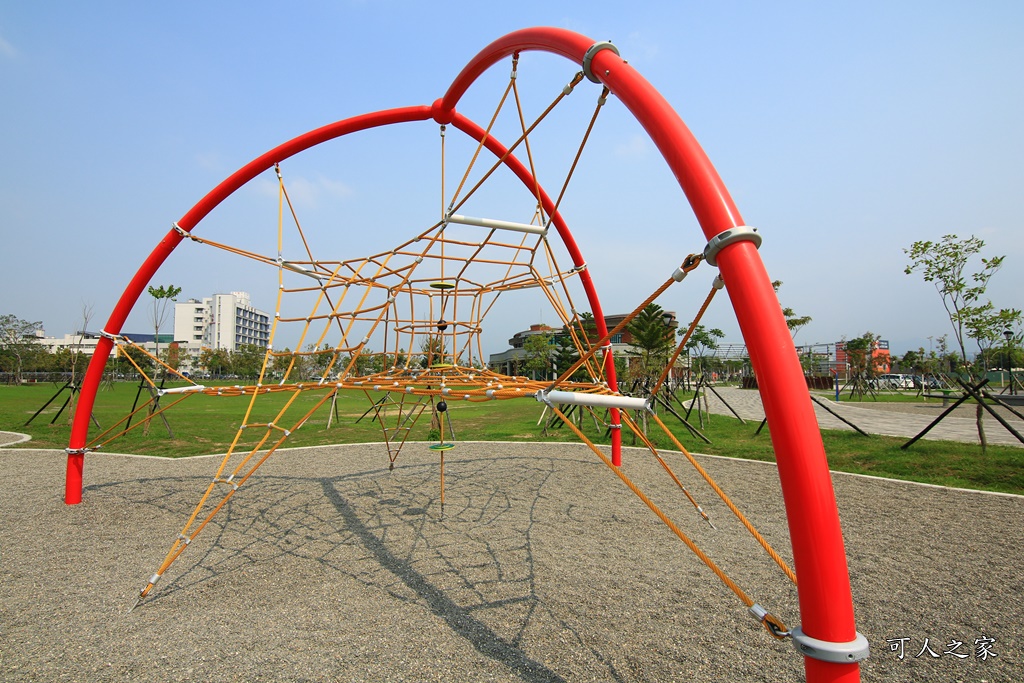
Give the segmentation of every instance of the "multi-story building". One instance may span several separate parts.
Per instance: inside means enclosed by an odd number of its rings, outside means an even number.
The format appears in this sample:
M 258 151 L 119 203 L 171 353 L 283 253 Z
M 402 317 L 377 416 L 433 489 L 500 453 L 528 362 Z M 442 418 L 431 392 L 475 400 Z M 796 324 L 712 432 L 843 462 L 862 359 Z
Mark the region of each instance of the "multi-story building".
M 243 345 L 268 346 L 270 327 L 270 315 L 255 308 L 247 292 L 232 292 L 227 294 L 218 294 L 201 299 L 192 299 L 175 305 L 174 340 L 186 344 L 190 352 L 204 348 L 223 349 L 234 351 Z

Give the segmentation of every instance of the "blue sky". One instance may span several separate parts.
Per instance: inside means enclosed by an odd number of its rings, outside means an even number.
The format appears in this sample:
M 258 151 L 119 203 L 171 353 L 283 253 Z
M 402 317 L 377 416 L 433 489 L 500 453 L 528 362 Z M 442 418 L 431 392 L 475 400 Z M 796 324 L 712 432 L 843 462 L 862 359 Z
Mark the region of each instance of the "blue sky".
M 417 2 L 13 3 L 0 5 L 0 235 L 0 312 L 43 322 L 48 334 L 59 336 L 80 326 L 83 303 L 94 308 L 90 329 L 101 329 L 124 286 L 172 223 L 232 171 L 279 143 L 329 122 L 380 109 L 433 102 L 474 54 L 495 38 L 518 28 L 550 24 L 609 41 L 666 97 L 701 142 L 749 223 L 765 235 L 761 252 L 772 278 L 782 280 L 781 301 L 814 321 L 799 333 L 797 343 L 830 342 L 872 330 L 902 352 L 950 331 L 937 293 L 917 276 L 903 275 L 905 246 L 951 233 L 985 239 L 987 254 L 1006 254 L 1006 265 L 989 286 L 995 306 L 1024 308 L 1024 234 L 1018 201 L 1024 186 L 1024 42 L 1024 3 L 1014 2 L 648 2 L 421 3 Z M 593 273 L 607 312 L 627 312 L 666 278 L 685 255 L 704 245 L 684 198 L 649 141 L 614 98 L 603 115 L 566 215 Z M 436 125 L 376 133 L 284 164 L 285 178 L 305 205 L 304 226 L 321 240 L 323 258 L 352 258 L 414 235 L 411 213 L 436 189 Z M 183 244 L 154 281 L 182 285 L 185 298 L 238 289 L 252 290 L 258 308 L 273 310 L 273 274 L 217 262 Z M 203 236 L 256 245 L 276 215 L 266 176 L 201 225 Z M 550 99 L 577 69 L 564 59 L 530 53 L 521 62 L 520 84 L 534 108 Z M 533 322 L 556 322 L 537 301 L 524 301 L 489 322 L 484 351 L 502 351 L 509 335 Z M 552 154 L 577 144 L 597 90 L 580 86 L 579 102 L 543 141 Z M 687 321 L 704 297 L 712 272 L 674 288 L 662 305 Z M 483 122 L 509 66 L 498 65 L 459 109 Z M 708 322 L 741 341 L 725 297 L 709 313 Z M 148 328 L 142 303 L 125 329 Z

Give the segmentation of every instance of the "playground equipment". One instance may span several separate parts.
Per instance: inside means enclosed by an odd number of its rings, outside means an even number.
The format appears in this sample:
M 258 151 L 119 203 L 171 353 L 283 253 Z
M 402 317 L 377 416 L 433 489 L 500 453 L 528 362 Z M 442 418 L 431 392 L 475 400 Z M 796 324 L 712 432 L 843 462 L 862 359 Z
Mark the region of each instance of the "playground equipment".
M 110 316 L 85 377 L 68 448 L 66 503 L 80 503 L 85 455 L 120 434 L 120 425 L 89 439 L 89 419 L 106 360 L 114 346 L 127 343 L 120 330 L 135 303 L 164 261 L 183 241 L 208 246 L 265 266 L 276 272 L 279 292 L 270 340 L 256 384 L 227 387 L 194 384 L 155 391 L 166 399 L 146 420 L 193 396 L 249 396 L 235 440 L 160 568 L 139 593 L 142 599 L 212 518 L 289 436 L 342 391 L 365 392 L 382 427 L 391 464 L 400 453 L 410 426 L 430 405 L 441 435 L 432 448 L 442 458 L 454 444 L 448 404 L 453 401 L 534 400 L 544 403 L 727 585 L 775 638 L 789 638 L 804 656 L 808 681 L 859 681 L 858 662 L 868 655 L 867 640 L 855 631 L 852 599 L 840 526 L 823 447 L 801 367 L 770 279 L 757 251 L 762 236 L 744 221 L 714 168 L 683 122 L 657 91 L 608 44 L 562 29 L 534 28 L 509 33 L 477 53 L 434 104 L 384 110 L 338 121 L 293 139 L 260 156 L 223 181 L 175 223 L 135 274 Z M 728 292 L 757 376 L 777 458 L 793 549 L 795 572 L 787 567 L 654 413 L 651 397 L 620 394 L 609 340 L 646 306 L 704 262 L 721 274 L 691 325 L 691 332 L 718 288 Z M 686 258 L 622 323 L 608 331 L 593 277 L 560 208 L 598 114 L 612 95 L 633 114 L 665 159 L 691 205 L 707 244 Z M 367 257 L 324 261 L 304 232 L 284 179 L 283 164 L 295 155 L 332 140 L 372 129 L 418 123 L 440 134 L 441 205 L 411 239 Z M 622 469 L 621 429 L 631 429 L 676 478 L 631 414 L 638 411 L 649 416 L 687 458 L 798 586 L 802 624 L 790 630 L 742 590 L 631 482 Z M 497 299 L 539 288 L 571 339 L 579 359 L 552 382 L 500 374 L 484 368 L 480 331 Z M 219 242 L 194 230 L 211 211 L 247 183 L 272 168 L 277 177 L 279 204 L 276 255 Z M 557 196 L 544 191 L 530 143 L 546 116 L 586 80 L 601 87 L 593 115 Z M 580 68 L 533 123 L 524 118 L 517 82 L 520 53 L 542 51 L 565 57 Z M 482 127 L 456 109 L 472 85 L 493 65 L 510 57 L 513 71 L 491 121 Z M 454 192 L 445 186 L 446 138 L 451 127 L 465 134 L 476 147 Z M 509 174 L 522 185 L 527 204 L 496 214 L 484 214 L 486 187 L 499 176 Z M 595 445 L 561 411 L 567 405 L 586 410 L 606 424 L 611 434 L 610 455 Z M 503 107 L 514 102 L 519 127 L 508 147 L 492 129 Z M 288 327 L 299 340 L 293 352 L 274 342 Z M 304 312 L 290 312 L 293 298 L 307 302 Z M 592 313 L 593 331 L 584 324 L 585 311 Z M 656 397 L 667 370 L 649 392 Z M 312 407 L 298 399 L 314 395 Z M 266 408 L 269 395 L 280 399 Z

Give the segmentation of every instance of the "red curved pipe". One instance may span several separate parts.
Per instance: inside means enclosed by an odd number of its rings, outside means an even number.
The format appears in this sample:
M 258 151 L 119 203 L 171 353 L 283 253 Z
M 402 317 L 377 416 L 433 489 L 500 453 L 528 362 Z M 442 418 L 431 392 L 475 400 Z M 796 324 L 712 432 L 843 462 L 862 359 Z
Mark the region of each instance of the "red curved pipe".
M 850 642 L 857 638 L 847 564 L 833 488 L 818 426 L 792 339 L 760 256 L 751 242 L 743 241 L 726 246 L 716 258 L 725 282 L 757 376 L 776 454 L 799 583 L 798 592 L 805 635 L 834 643 Z M 605 48 L 592 55 L 590 70 L 631 111 L 663 155 L 687 197 L 707 239 L 744 222 L 715 168 L 684 123 L 659 93 L 614 51 Z M 511 33 L 487 45 L 460 73 L 438 105 L 435 118 L 444 119 L 475 79 L 495 62 L 514 53 L 533 49 L 559 54 L 581 65 L 594 41 L 573 32 L 555 28 L 531 28 Z M 831 663 L 805 657 L 807 681 L 859 681 L 859 666 L 854 663 Z
M 750 242 L 735 242 L 722 250 L 717 259 L 758 378 L 777 458 L 796 566 L 803 630 L 808 636 L 830 642 L 849 642 L 856 638 L 848 573 L 835 499 L 817 423 L 792 340 L 760 256 Z M 744 222 L 723 183 L 687 127 L 659 93 L 612 50 L 601 50 L 592 55 L 590 71 L 618 97 L 643 126 L 675 174 L 707 239 Z M 557 28 L 535 28 L 510 33 L 487 46 L 460 72 L 442 100 L 431 108 L 413 108 L 417 115 L 404 120 L 432 117 L 443 124 L 454 119 L 456 103 L 476 78 L 496 61 L 517 51 L 541 50 L 559 54 L 579 64 L 594 41 L 578 34 Z M 151 276 L 181 238 L 173 231 L 168 234 L 133 279 L 107 324 L 106 332 L 118 333 L 121 325 Z M 98 346 L 84 383 L 68 451 L 82 449 L 92 403 L 111 343 L 104 338 Z M 805 658 L 808 682 L 859 681 L 859 666 Z M 217 193 L 246 169 L 254 168 L 255 161 L 213 191 L 178 224 L 187 230 L 237 186 L 218 198 Z M 352 119 L 317 130 L 281 147 L 295 146 L 290 154 L 341 134 L 324 134 L 328 129 L 356 120 Z M 364 116 L 364 127 L 381 124 L 386 112 Z M 73 473 L 73 460 L 77 458 L 78 484 L 80 488 L 81 454 L 69 454 L 69 480 Z M 86 384 L 92 382 L 92 393 L 86 396 Z M 306 142 L 319 133 L 323 139 Z
M 430 119 L 431 107 L 419 106 L 372 113 L 329 124 L 288 141 L 248 163 L 223 181 L 205 196 L 178 221 L 178 226 L 188 232 L 220 203 L 238 189 L 274 164 L 320 143 L 354 132 L 390 124 Z M 104 335 L 98 343 L 84 377 L 70 435 L 65 483 L 65 503 L 76 504 L 81 503 L 84 460 L 84 447 L 87 442 L 89 420 L 106 363 L 113 346 L 112 340 Z M 127 317 L 155 273 L 184 237 L 172 228 L 142 264 L 119 299 L 104 328 L 104 332 L 111 335 L 119 334 Z

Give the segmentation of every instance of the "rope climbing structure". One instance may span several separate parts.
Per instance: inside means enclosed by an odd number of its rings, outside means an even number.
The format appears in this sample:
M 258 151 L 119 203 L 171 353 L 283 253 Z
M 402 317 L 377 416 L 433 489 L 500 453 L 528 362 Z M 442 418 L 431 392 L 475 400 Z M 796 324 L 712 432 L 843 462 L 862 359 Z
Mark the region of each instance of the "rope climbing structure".
M 459 401 L 535 400 L 553 411 L 736 596 L 773 637 L 791 640 L 804 657 L 808 681 L 859 681 L 858 662 L 867 656 L 867 641 L 855 631 L 852 599 L 840 526 L 821 439 L 796 352 L 758 250 L 762 236 L 743 221 L 726 188 L 689 130 L 660 94 L 608 44 L 560 29 L 536 28 L 513 32 L 490 44 L 468 63 L 442 98 L 429 105 L 384 110 L 338 121 L 290 140 L 253 160 L 223 181 L 175 223 L 135 274 L 110 316 L 85 377 L 69 443 L 64 498 L 69 505 L 81 502 L 85 455 L 192 397 L 247 396 L 234 440 L 160 566 L 138 594 L 144 600 L 171 565 L 257 470 L 320 410 L 331 410 L 341 391 L 365 394 L 393 467 L 416 421 L 428 414 L 439 436 L 429 449 L 439 457 L 443 509 L 445 455 L 457 442 L 449 404 Z M 180 382 L 168 389 L 136 363 L 152 398 L 106 431 L 90 435 L 90 418 L 108 357 L 115 347 L 145 352 L 120 333 L 128 315 L 162 264 L 184 242 L 188 248 L 214 249 L 275 272 L 278 292 L 268 346 L 255 384 L 231 386 L 199 384 L 160 364 Z M 707 241 L 705 248 L 685 257 L 657 289 L 610 331 L 607 327 L 593 277 L 560 208 L 601 110 L 613 95 L 636 118 L 667 162 L 690 204 Z M 717 290 L 726 289 L 755 368 L 776 454 L 796 567 L 790 568 L 657 416 L 654 399 Z M 439 144 L 441 202 L 408 239 L 369 256 L 344 258 L 318 253 L 316 236 L 306 234 L 285 180 L 288 159 L 332 140 L 378 128 L 415 123 L 433 128 Z M 630 480 L 622 468 L 622 429 L 634 434 L 659 462 L 705 522 L 712 522 L 645 433 L 648 415 L 798 588 L 802 624 L 791 629 L 746 593 Z M 718 278 L 648 397 L 620 394 L 610 341 L 647 306 L 701 265 L 719 268 Z M 486 367 L 480 335 L 497 303 L 528 290 L 540 293 L 575 348 L 576 361 L 553 381 L 499 373 Z M 278 202 L 277 251 L 241 248 L 195 230 L 202 220 L 238 190 L 268 171 L 275 175 Z M 542 187 L 531 141 L 547 116 L 581 85 L 600 85 L 592 115 L 556 195 Z M 526 119 L 517 82 L 521 52 L 543 51 L 567 58 L 579 67 L 534 120 Z M 455 109 L 472 85 L 494 64 L 511 58 L 511 74 L 488 125 L 479 125 Z M 478 215 L 490 181 L 501 174 L 517 180 L 526 202 L 495 215 Z M 467 136 L 474 148 L 452 191 L 446 185 L 451 128 Z M 605 425 L 611 438 L 607 454 L 565 415 L 565 406 L 577 407 Z M 519 123 L 513 139 L 501 141 L 492 126 L 506 107 Z M 292 351 L 282 339 L 297 340 Z

